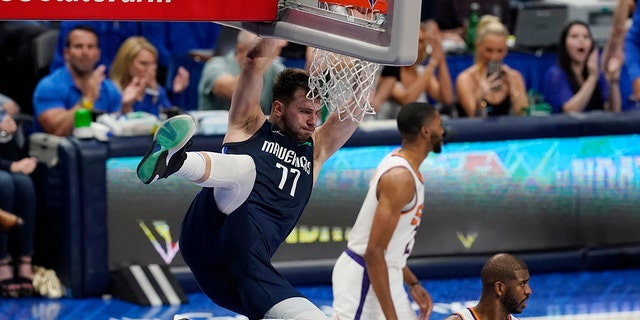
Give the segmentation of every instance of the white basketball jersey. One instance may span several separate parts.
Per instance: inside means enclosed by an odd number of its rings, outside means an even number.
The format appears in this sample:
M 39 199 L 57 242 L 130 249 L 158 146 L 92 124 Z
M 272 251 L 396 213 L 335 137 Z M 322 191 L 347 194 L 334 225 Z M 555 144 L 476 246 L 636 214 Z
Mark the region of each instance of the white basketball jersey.
M 462 319 L 463 320 L 482 320 L 475 313 L 472 308 L 467 308 L 455 312 L 454 315 L 456 315 Z M 519 319 L 515 317 L 511 315 L 510 314 L 508 320 L 517 320 Z
M 403 167 L 411 172 L 415 181 L 415 190 L 405 190 L 414 194 L 412 199 L 403 209 L 399 220 L 385 253 L 385 258 L 387 265 L 400 268 L 404 267 L 414 245 L 417 228 L 420 224 L 424 202 L 424 186 L 422 177 L 419 172 L 415 172 L 407 160 L 401 155 L 394 151 L 386 156 L 379 164 L 370 183 L 369 189 L 355 223 L 349 236 L 348 244 L 348 248 L 359 255 L 363 257 L 367 247 L 372 224 L 378 203 L 376 192 L 378 182 L 383 175 L 392 168 Z

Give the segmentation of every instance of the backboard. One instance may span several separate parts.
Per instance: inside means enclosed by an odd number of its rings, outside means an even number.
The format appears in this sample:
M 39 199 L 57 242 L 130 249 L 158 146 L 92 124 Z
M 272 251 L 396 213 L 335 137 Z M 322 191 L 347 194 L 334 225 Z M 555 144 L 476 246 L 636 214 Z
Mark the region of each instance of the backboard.
M 310 0 L 279 0 L 276 21 L 270 22 L 218 22 L 222 24 L 250 31 L 262 37 L 274 37 L 286 39 L 290 41 L 386 65 L 408 65 L 414 63 L 417 57 L 417 51 L 421 5 L 421 0 L 328 0 L 324 1 Z M 376 12 L 367 18 L 358 18 L 344 9 L 354 6 L 363 6 L 363 2 Z M 386 7 L 381 9 L 377 2 L 386 3 Z

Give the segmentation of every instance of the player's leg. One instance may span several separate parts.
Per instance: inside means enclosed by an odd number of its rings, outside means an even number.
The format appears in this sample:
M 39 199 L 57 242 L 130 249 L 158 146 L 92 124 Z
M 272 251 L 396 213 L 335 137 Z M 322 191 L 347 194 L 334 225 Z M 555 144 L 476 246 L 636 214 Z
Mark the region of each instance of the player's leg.
M 226 214 L 233 212 L 240 204 L 244 202 L 252 190 L 256 174 L 253 159 L 247 155 L 231 155 L 209 152 L 186 152 L 186 148 L 190 145 L 190 140 L 196 130 L 196 124 L 192 117 L 185 115 L 180 115 L 171 118 L 164 122 L 155 133 L 152 146 L 138 165 L 137 172 L 139 179 L 147 184 L 152 183 L 162 178 L 166 178 L 173 174 L 184 178 L 204 187 L 214 187 L 218 208 Z
M 346 320 L 362 318 L 367 319 L 364 314 L 370 315 L 375 313 L 372 309 L 378 308 L 377 304 L 372 306 L 366 304 L 369 291 L 372 291 L 369 279 L 364 266 L 364 262 L 363 258 L 356 256 L 352 257 L 344 251 L 338 258 L 334 266 L 332 273 L 332 286 L 334 319 L 342 319 Z
M 139 164 L 138 163 L 137 172 L 138 177 L 144 184 L 149 184 L 154 182 L 161 178 L 165 178 L 176 172 L 182 165 L 186 157 L 185 149 L 190 143 L 191 137 L 195 134 L 196 128 L 196 124 L 192 117 L 185 115 L 180 115 L 167 119 L 155 132 L 152 145 Z
M 306 298 L 298 297 L 293 297 L 283 300 L 275 305 L 264 315 L 264 319 L 286 319 L 309 320 L 324 320 L 328 318 L 323 312 Z
M 253 188 L 256 176 L 255 164 L 252 158 L 247 155 L 233 155 L 210 152 L 188 152 L 183 165 L 175 174 L 203 187 L 213 187 L 217 206 L 223 212 L 227 214 L 232 212 L 236 209 L 246 200 Z
M 409 297 L 404 285 L 404 281 L 402 269 L 401 267 L 389 266 L 389 283 L 391 294 L 396 312 L 399 319 L 406 319 L 408 320 L 417 319 L 417 314 L 415 310 L 413 310 Z
M 217 210 L 212 189 L 204 187 L 196 196 L 192 202 L 183 220 L 179 237 L 180 251 L 185 262 L 190 269 L 201 290 L 217 305 L 238 313 L 244 312 L 242 298 L 236 291 L 236 285 L 233 278 L 229 276 L 226 263 L 229 259 L 229 253 L 238 249 L 232 245 L 228 245 L 228 234 L 225 230 L 227 215 Z

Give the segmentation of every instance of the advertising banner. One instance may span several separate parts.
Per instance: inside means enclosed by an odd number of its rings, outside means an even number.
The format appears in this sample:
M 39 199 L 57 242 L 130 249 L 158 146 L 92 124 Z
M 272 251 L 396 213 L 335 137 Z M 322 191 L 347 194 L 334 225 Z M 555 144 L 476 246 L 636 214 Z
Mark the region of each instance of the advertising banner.
M 211 0 L 0 0 L 0 20 L 116 20 L 157 21 L 275 21 L 277 13 L 277 0 L 243 1 Z
M 420 168 L 425 181 L 425 206 L 411 257 L 421 257 L 449 255 L 481 254 L 499 251 L 532 251 L 582 247 L 586 245 L 615 245 L 640 242 L 640 234 L 628 226 L 640 226 L 640 153 L 640 135 L 611 136 L 455 143 L 447 144 L 440 155 L 431 154 Z M 135 170 L 139 157 L 109 159 L 107 163 L 107 180 L 110 265 L 112 269 L 131 264 L 165 263 L 174 266 L 185 265 L 180 255 L 178 239 L 181 221 L 191 201 L 200 188 L 179 178 L 172 177 L 160 183 L 144 186 L 136 179 Z M 385 154 L 399 146 L 344 147 L 327 161 L 322 170 L 308 206 L 298 224 L 274 257 L 274 262 L 336 259 L 343 250 L 376 166 Z

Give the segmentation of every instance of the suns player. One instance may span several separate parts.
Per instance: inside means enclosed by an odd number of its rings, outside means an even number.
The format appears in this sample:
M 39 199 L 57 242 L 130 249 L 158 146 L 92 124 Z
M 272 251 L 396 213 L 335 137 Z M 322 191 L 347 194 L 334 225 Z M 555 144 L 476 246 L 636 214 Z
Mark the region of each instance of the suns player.
M 326 319 L 325 315 L 282 277 L 271 263 L 271 258 L 298 221 L 310 197 L 311 191 L 323 163 L 343 145 L 357 128 L 359 122 L 338 120 L 338 114 L 331 114 L 321 127 L 316 128 L 320 110 L 306 97 L 308 90 L 308 73 L 300 69 L 286 69 L 278 75 L 274 84 L 272 110 L 267 119 L 259 105 L 264 72 L 278 51 L 278 39 L 258 39 L 247 54 L 231 102 L 228 119 L 228 129 L 223 141 L 224 154 L 209 152 L 184 152 L 197 126 L 189 116 L 179 116 L 168 119 L 157 131 L 153 145 L 138 166 L 138 177 L 147 184 L 173 174 L 187 179 L 204 187 L 195 198 L 184 219 L 180 236 L 180 248 L 185 261 L 190 268 L 203 292 L 218 305 L 253 319 Z
M 430 152 L 441 153 L 444 131 L 439 113 L 434 107 L 426 103 L 416 103 L 404 105 L 397 114 L 397 124 L 402 140 L 400 148 L 387 155 L 379 164 L 370 183 L 368 192 L 349 237 L 347 248 L 338 259 L 333 269 L 332 284 L 334 299 L 333 306 L 336 319 L 415 319 L 419 317 L 411 306 L 404 284 L 408 285 L 408 291 L 420 309 L 419 315 L 422 320 L 428 318 L 432 309 L 432 301 L 429 294 L 407 266 L 406 262 L 414 243 L 414 237 L 421 219 L 424 202 L 424 188 L 423 179 L 419 171 L 420 165 Z
M 530 278 L 528 268 L 525 262 L 518 257 L 507 253 L 500 253 L 493 256 L 486 262 L 481 271 L 482 290 L 480 301 L 473 307 L 460 310 L 449 316 L 444 320 L 519 320 L 511 314 L 520 314 L 527 306 L 526 302 L 532 292 L 528 282 Z

